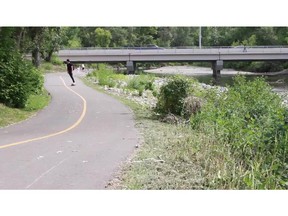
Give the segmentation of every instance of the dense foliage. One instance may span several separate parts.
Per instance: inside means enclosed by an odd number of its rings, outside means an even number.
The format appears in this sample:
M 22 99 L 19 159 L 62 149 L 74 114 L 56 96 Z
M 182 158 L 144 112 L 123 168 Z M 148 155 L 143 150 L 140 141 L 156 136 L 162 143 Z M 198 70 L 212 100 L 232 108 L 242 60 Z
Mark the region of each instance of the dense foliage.
M 184 101 L 187 96 L 188 96 L 189 92 L 191 89 L 191 83 L 188 78 L 186 78 L 182 76 L 174 76 L 169 78 L 166 85 L 163 85 L 160 89 L 159 96 L 158 94 L 158 99 L 155 110 L 159 113 L 163 114 L 167 114 L 169 113 L 177 115 L 181 115 L 182 113 Z
M 37 69 L 28 61 L 24 59 L 20 53 L 16 48 L 15 40 L 13 40 L 13 33 L 15 33 L 13 28 L 4 28 L 0 30 L 0 103 L 3 103 L 13 107 L 24 107 L 30 95 L 34 93 L 37 93 L 42 90 L 43 82 L 43 77 Z
M 238 188 L 262 189 L 283 188 L 287 187 L 287 172 L 288 134 L 287 109 L 282 105 L 281 98 L 271 91 L 271 87 L 267 84 L 263 78 L 258 78 L 252 81 L 247 81 L 243 76 L 236 77 L 234 85 L 220 97 L 214 92 L 210 93 L 206 103 L 199 113 L 191 117 L 191 122 L 194 128 L 201 131 L 209 136 L 213 136 L 219 149 L 223 146 L 237 161 L 236 167 L 240 174 Z M 232 181 L 233 176 L 231 172 L 218 181 Z M 239 168 L 243 169 L 241 173 Z
M 199 45 L 199 27 L 158 27 L 152 26 L 154 27 L 65 27 L 61 28 L 66 39 L 63 40 L 63 45 L 67 47 L 73 46 L 92 47 L 103 47 L 144 46 L 151 44 L 156 44 L 162 47 L 178 47 L 189 46 L 191 47 Z M 244 45 L 248 46 L 287 45 L 288 41 L 288 28 L 284 27 L 202 27 L 202 46 L 233 46 Z

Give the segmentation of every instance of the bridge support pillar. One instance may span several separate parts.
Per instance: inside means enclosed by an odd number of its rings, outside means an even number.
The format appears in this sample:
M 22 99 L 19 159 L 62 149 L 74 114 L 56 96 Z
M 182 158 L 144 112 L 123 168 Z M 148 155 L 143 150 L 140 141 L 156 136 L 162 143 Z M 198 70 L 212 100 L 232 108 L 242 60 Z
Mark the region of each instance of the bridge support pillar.
M 218 78 L 221 76 L 220 72 L 223 68 L 223 60 L 217 60 L 213 62 L 212 62 L 213 78 L 217 79 Z
M 134 74 L 136 69 L 136 62 L 131 61 L 127 61 L 126 63 L 127 73 L 130 74 Z

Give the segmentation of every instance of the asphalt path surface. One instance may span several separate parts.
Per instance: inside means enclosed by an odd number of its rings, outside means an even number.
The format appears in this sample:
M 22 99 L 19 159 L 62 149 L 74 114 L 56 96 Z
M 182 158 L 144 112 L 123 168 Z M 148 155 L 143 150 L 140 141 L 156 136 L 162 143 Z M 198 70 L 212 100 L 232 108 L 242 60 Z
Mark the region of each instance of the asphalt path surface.
M 138 133 L 134 125 L 133 112 L 114 98 L 98 92 L 85 85 L 76 77 L 76 86 L 70 86 L 71 80 L 67 73 L 52 73 L 45 76 L 45 88 L 50 92 L 52 99 L 50 105 L 38 113 L 33 117 L 20 123 L 6 127 L 0 129 L 0 189 L 104 189 L 108 182 L 114 178 L 116 172 L 120 169 L 121 165 L 132 153 L 135 147 L 138 143 Z

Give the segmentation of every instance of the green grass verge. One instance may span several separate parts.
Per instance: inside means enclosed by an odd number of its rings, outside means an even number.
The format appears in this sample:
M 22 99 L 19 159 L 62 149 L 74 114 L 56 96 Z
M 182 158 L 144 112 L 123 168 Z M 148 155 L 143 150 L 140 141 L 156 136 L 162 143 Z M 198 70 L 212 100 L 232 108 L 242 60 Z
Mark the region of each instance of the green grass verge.
M 21 109 L 13 108 L 8 107 L 2 104 L 0 104 L 0 127 L 4 127 L 24 120 L 34 115 L 34 114 L 48 105 L 50 101 L 50 96 L 49 96 L 47 91 L 45 89 L 43 92 L 37 95 L 31 95 L 28 100 L 27 103 L 26 107 Z

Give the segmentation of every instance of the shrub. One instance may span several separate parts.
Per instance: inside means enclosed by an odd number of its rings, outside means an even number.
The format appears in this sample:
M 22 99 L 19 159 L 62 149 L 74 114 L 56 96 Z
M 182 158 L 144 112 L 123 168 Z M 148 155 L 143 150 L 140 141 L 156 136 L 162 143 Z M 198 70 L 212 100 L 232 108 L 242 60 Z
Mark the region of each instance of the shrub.
M 20 108 L 25 107 L 25 104 L 30 94 L 37 93 L 42 89 L 44 80 L 43 77 L 37 69 L 33 67 L 31 63 L 27 61 L 22 59 L 21 55 L 15 52 L 5 53 L 7 52 L 0 52 L 0 71 L 1 69 L 0 78 L 0 102 L 10 106 Z
M 190 91 L 190 84 L 191 84 L 188 79 L 182 76 L 172 76 L 174 77 L 170 77 L 166 85 L 163 85 L 160 89 L 159 96 L 158 94 L 158 99 L 155 110 L 160 113 L 163 114 L 171 113 L 177 115 L 181 115 L 184 101 Z
M 222 97 L 210 97 L 209 101 L 202 107 L 201 112 L 191 117 L 191 122 L 193 126 L 201 130 L 207 134 L 213 134 L 219 146 L 223 145 L 231 150 L 232 155 L 238 160 L 239 167 L 243 165 L 246 169 L 245 175 L 241 176 L 246 188 L 256 189 L 285 187 L 287 176 L 287 169 L 286 171 L 288 150 L 287 146 L 288 140 L 287 111 L 282 105 L 281 99 L 277 94 L 272 92 L 270 87 L 263 78 L 258 78 L 252 81 L 247 81 L 243 76 L 237 76 L 234 81 L 234 86 L 229 88 L 228 92 L 223 93 Z

